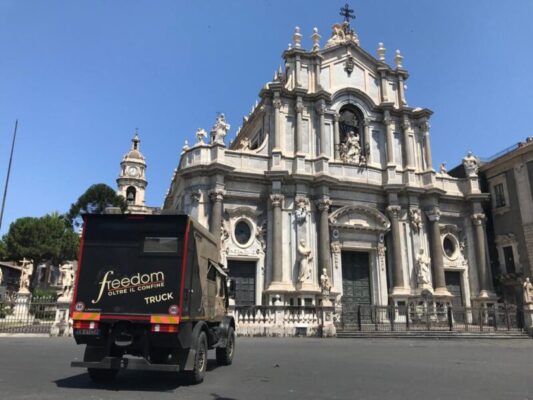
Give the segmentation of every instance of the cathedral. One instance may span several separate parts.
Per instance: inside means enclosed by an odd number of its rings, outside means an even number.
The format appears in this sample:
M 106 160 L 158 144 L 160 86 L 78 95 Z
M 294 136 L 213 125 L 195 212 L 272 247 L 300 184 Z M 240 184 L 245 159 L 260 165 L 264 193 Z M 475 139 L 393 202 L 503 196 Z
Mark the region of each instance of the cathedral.
M 443 167 L 438 171 L 433 169 L 430 138 L 431 109 L 409 106 L 404 85 L 409 76 L 399 49 L 394 52 L 389 63 L 384 43 L 379 43 L 373 55 L 363 49 L 348 17 L 344 22 L 334 24 L 328 39 L 321 42 L 321 36 L 316 28 L 311 33 L 312 49 L 302 48 L 303 32 L 296 26 L 291 44 L 283 53 L 284 66 L 259 91 L 259 100 L 229 145 L 226 136 L 230 128 L 223 114 L 219 114 L 211 130 L 197 130 L 195 145 L 185 145 L 164 202 L 163 210 L 174 210 L 192 215 L 220 239 L 221 260 L 236 283 L 236 306 L 271 305 L 296 306 L 317 306 L 326 300 L 342 308 L 355 304 L 404 306 L 414 297 L 424 294 L 439 302 L 465 307 L 496 303 L 489 264 L 483 204 L 489 197 L 479 189 L 476 158 L 468 155 L 463 161 L 466 174 L 460 178 L 450 176 Z M 144 207 L 145 163 L 138 150 L 138 138 L 134 138 L 132 149 L 123 160 L 118 191 L 133 203 L 131 210 Z

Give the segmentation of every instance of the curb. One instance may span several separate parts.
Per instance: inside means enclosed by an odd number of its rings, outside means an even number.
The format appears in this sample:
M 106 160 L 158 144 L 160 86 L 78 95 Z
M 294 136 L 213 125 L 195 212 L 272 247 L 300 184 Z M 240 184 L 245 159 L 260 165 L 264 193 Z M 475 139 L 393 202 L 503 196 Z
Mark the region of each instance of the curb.
M 35 338 L 50 337 L 50 334 L 36 333 L 0 333 L 0 338 L 4 337 L 9 338 Z

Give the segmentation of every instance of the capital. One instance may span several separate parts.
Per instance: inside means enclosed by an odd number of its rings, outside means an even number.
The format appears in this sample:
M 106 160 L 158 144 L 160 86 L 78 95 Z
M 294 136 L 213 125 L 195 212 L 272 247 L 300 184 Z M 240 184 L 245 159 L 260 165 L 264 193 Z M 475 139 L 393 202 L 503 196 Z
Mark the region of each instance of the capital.
M 198 203 L 200 201 L 201 197 L 201 191 L 197 190 L 190 193 L 190 197 L 193 203 Z
M 274 208 L 281 207 L 284 199 L 284 196 L 280 193 L 274 193 L 270 195 L 271 205 Z
M 430 127 L 430 125 L 428 121 L 427 120 L 423 122 L 422 122 L 419 127 L 425 134 L 429 133 Z
M 395 205 L 391 205 L 386 208 L 388 214 L 391 219 L 398 219 L 400 215 L 401 210 L 401 206 Z
M 334 122 L 337 122 L 335 123 L 339 122 L 340 118 L 340 114 L 338 113 L 334 113 L 333 116 Z
M 406 131 L 410 131 L 411 129 L 411 123 L 408 117 L 404 117 L 404 119 L 402 121 L 402 128 Z
M 274 108 L 279 110 L 280 109 L 282 105 L 282 101 L 278 98 L 276 99 L 274 99 L 272 103 Z
M 331 205 L 331 201 L 327 198 L 323 198 L 316 201 L 316 205 L 319 211 L 328 211 Z
M 431 222 L 436 222 L 440 221 L 441 214 L 440 210 L 436 207 L 426 211 L 426 214 L 428 218 Z
M 368 127 L 372 121 L 373 120 L 367 117 L 365 118 L 364 118 L 363 122 L 364 126 Z
M 221 189 L 216 189 L 214 190 L 213 190 L 209 193 L 210 197 L 213 202 L 222 202 L 225 194 L 225 191 Z
M 325 101 L 321 101 L 317 104 L 316 109 L 316 110 L 319 115 L 323 115 L 324 114 L 326 110 L 326 106 L 324 102 Z
M 471 216 L 472 221 L 474 225 L 482 225 L 485 223 L 486 219 L 486 215 L 483 213 L 476 213 Z
M 299 98 L 296 102 L 295 107 L 295 111 L 298 113 L 302 113 L 304 108 L 303 103 Z

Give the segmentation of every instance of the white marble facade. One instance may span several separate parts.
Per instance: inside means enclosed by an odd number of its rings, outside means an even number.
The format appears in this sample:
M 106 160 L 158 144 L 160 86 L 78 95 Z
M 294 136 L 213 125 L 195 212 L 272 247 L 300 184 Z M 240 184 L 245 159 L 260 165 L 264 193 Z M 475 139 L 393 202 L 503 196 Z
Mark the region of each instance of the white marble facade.
M 432 110 L 408 106 L 405 94 L 405 81 L 408 77 L 400 51 L 394 53 L 394 66 L 387 65 L 385 46 L 380 42 L 375 58 L 360 47 L 359 39 L 348 23 L 335 25 L 328 43 L 321 49 L 317 30 L 312 36 L 313 50 L 302 49 L 300 29 L 296 28 L 293 44 L 283 54 L 285 68 L 276 72 L 273 80 L 265 84 L 259 94 L 259 99 L 228 148 L 220 138 L 206 143 L 201 136 L 195 145 L 185 145 L 163 207 L 191 214 L 221 239 L 221 258 L 228 266 L 237 259 L 255 263 L 255 304 L 318 304 L 321 297 L 320 276 L 324 268 L 332 281 L 331 298 L 339 303 L 343 295 L 343 252 L 362 252 L 368 254 L 370 302 L 378 305 L 395 304 L 418 294 L 420 282 L 417 259 L 420 252 L 429 258 L 429 290 L 437 297 L 450 300 L 454 294 L 447 289 L 446 273 L 455 271 L 460 275 L 462 304 L 469 307 L 474 301 L 494 301 L 487 251 L 482 204 L 488 196 L 480 192 L 476 173 L 463 179 L 433 170 L 429 132 Z M 299 251 L 298 245 L 310 249 L 310 253 Z

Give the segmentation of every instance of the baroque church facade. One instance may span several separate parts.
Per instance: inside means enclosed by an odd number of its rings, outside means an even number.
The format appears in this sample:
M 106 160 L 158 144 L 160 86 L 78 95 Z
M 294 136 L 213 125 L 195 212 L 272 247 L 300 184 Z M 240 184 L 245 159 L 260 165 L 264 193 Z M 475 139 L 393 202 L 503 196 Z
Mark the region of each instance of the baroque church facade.
M 375 57 L 360 47 L 359 38 L 348 22 L 333 25 L 331 36 L 322 47 L 317 29 L 312 34 L 312 49 L 302 48 L 302 32 L 296 27 L 291 45 L 283 52 L 284 66 L 259 92 L 260 99 L 229 146 L 224 141 L 230 127 L 221 113 L 210 132 L 200 129 L 196 133 L 197 143 L 184 147 L 163 206 L 163 210 L 174 210 L 192 215 L 220 239 L 221 258 L 237 284 L 236 305 L 319 305 L 327 297 L 336 304 L 405 305 L 410 299 L 424 293 L 439 301 L 467 307 L 495 302 L 489 265 L 483 205 L 488 196 L 479 190 L 476 159 L 465 157 L 466 177 L 457 178 L 433 169 L 430 139 L 430 109 L 408 106 L 405 89 L 408 74 L 399 51 L 394 52 L 394 67 L 387 63 L 385 46 L 379 43 Z M 132 156 L 124 159 L 118 190 L 128 198 L 128 191 L 144 174 L 142 163 Z M 142 171 L 140 177 L 128 176 L 130 159 Z

